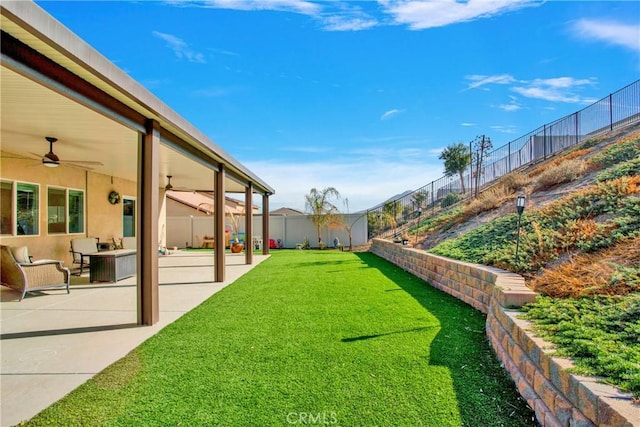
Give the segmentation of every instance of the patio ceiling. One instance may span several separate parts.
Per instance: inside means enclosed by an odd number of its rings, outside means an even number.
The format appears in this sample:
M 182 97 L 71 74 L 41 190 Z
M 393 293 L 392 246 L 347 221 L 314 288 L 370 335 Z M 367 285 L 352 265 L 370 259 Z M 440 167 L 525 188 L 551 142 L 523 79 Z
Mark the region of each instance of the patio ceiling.
M 44 136 L 51 136 L 59 138 L 52 148 L 61 160 L 101 161 L 104 166 L 90 166 L 94 172 L 136 181 L 137 177 L 137 133 L 117 122 L 7 68 L 3 65 L 0 69 L 0 78 L 2 82 L 0 138 L 3 155 L 12 154 L 34 159 L 34 167 L 40 163 L 40 157 L 50 150 Z M 172 175 L 172 184 L 176 187 L 207 191 L 213 191 L 213 171 L 166 146 L 161 144 L 160 159 L 160 182 L 166 184 L 166 175 Z M 244 187 L 233 180 L 227 178 L 226 187 L 227 192 L 244 192 Z
M 11 37 L 2 37 L 3 51 L 0 78 L 2 85 L 1 151 L 31 158 L 44 155 L 49 149 L 44 136 L 58 137 L 53 150 L 61 159 L 99 161 L 105 165 L 92 168 L 95 172 L 135 180 L 137 176 L 136 164 L 138 131 L 144 130 L 143 120 L 152 120 L 160 127 L 160 141 L 168 144 L 160 148 L 159 181 L 164 187 L 167 175 L 172 175 L 172 184 L 176 187 L 207 191 L 213 190 L 213 172 L 207 165 L 225 164 L 226 173 L 225 188 L 227 192 L 243 193 L 249 181 L 257 193 L 274 194 L 272 188 L 159 99 L 32 2 L 5 0 L 0 5 L 0 22 L 2 31 Z M 23 42 L 29 49 L 15 46 Z M 35 66 L 35 74 L 28 70 Z M 179 151 L 169 147 L 180 147 Z

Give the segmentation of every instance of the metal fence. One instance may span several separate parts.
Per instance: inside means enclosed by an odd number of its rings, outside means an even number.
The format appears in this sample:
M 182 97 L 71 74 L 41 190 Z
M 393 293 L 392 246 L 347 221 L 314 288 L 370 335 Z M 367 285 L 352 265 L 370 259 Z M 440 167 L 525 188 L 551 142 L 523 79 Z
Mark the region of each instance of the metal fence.
M 489 185 L 499 178 L 522 167 L 547 158 L 585 141 L 611 131 L 624 128 L 640 121 L 640 79 L 631 84 L 579 111 L 541 127 L 506 144 L 486 154 L 481 162 L 480 173 L 476 176 L 478 167 L 472 163 L 462 178 L 465 190 L 464 195 L 460 176 L 442 177 L 410 193 L 371 209 L 367 210 L 369 238 L 398 236 L 399 232 L 444 208 L 472 195 L 475 189 Z

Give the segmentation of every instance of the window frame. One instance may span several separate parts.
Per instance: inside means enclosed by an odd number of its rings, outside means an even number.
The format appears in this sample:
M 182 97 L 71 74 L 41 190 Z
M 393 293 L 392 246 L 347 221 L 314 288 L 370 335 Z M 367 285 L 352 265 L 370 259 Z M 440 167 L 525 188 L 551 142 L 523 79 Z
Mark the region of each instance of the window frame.
M 2 228 L 0 228 L 0 235 L 5 236 L 15 236 L 17 231 L 16 216 L 16 190 L 17 186 L 15 181 L 13 180 L 0 179 L 0 184 L 10 184 L 10 206 L 9 210 L 10 214 L 9 219 L 9 233 L 2 233 Z
M 47 225 L 49 224 L 49 189 L 64 190 L 64 231 L 60 232 L 51 232 L 47 226 L 47 236 L 48 235 L 54 236 L 67 235 L 84 235 L 86 227 L 86 191 L 82 189 L 57 186 L 53 185 L 47 185 Z M 71 192 L 74 192 L 82 194 L 82 203 L 81 205 L 82 213 L 81 230 L 77 232 L 70 232 L 70 217 L 71 219 L 70 198 Z
M 14 205 L 12 210 L 14 214 L 13 223 L 12 236 L 27 237 L 37 237 L 41 236 L 40 218 L 41 216 L 41 186 L 39 183 L 35 183 L 26 181 L 13 180 L 13 201 Z M 37 200 L 36 216 L 37 233 L 31 234 L 18 234 L 18 228 L 19 224 L 18 219 L 18 188 L 21 184 L 25 185 L 34 186 L 37 192 L 37 197 L 33 200 Z

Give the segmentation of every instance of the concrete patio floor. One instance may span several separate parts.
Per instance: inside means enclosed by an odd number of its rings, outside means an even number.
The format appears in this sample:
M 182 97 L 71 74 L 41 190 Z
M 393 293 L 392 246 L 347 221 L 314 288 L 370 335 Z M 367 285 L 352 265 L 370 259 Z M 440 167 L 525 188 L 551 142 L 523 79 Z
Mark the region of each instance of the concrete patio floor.
M 160 258 L 159 281 L 160 322 L 152 326 L 137 326 L 136 277 L 125 279 L 116 283 L 89 283 L 88 277 L 72 277 L 71 293 L 67 294 L 65 290 L 51 290 L 28 296 L 18 303 L 19 293 L 1 286 L 0 313 L 1 317 L 0 364 L 0 422 L 2 426 L 10 426 L 29 419 L 61 398 L 108 366 L 124 356 L 144 341 L 253 268 L 269 256 L 253 255 L 254 265 L 244 265 L 244 254 L 226 256 L 226 281 L 221 283 L 214 283 L 213 254 L 179 251 L 171 255 Z

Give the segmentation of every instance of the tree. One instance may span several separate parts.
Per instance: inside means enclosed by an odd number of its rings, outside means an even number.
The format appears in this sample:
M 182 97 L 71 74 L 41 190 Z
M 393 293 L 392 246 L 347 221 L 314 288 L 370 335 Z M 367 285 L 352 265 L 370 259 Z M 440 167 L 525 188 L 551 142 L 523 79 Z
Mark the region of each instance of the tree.
M 429 192 L 423 189 L 422 190 L 418 190 L 411 196 L 416 209 L 416 210 L 420 209 L 424 207 L 424 204 L 428 197 Z
M 343 223 L 343 227 L 347 233 L 349 238 L 349 251 L 353 250 L 352 249 L 352 235 L 353 227 L 357 221 L 358 221 L 364 216 L 368 214 L 366 212 L 365 214 L 358 216 L 354 221 L 350 222 L 348 220 L 344 220 Z M 349 215 L 349 202 L 347 198 L 345 198 L 344 203 L 346 207 L 346 214 Z
M 320 236 L 321 228 L 330 223 L 336 221 L 336 217 L 340 210 L 331 202 L 331 198 L 340 199 L 340 194 L 334 187 L 327 187 L 320 191 L 315 188 L 311 189 L 309 194 L 305 195 L 305 205 L 307 212 L 311 215 L 311 219 L 317 230 L 319 245 L 322 241 Z
M 469 165 L 471 160 L 471 154 L 467 146 L 463 143 L 459 142 L 460 143 L 455 143 L 445 148 L 440 155 L 439 159 L 444 160 L 445 174 L 447 176 L 451 176 L 458 174 L 460 178 L 461 188 L 463 195 L 465 190 L 463 174 Z
M 475 197 L 478 197 L 478 192 L 480 180 L 480 175 L 484 173 L 483 164 L 486 157 L 488 156 L 489 152 L 493 147 L 490 138 L 483 135 L 476 138 L 474 145 L 476 170 L 475 175 Z
M 394 229 L 394 237 L 396 233 L 395 229 L 397 225 L 397 217 L 401 209 L 401 203 L 398 199 L 394 201 L 388 201 L 383 205 L 382 210 L 382 219 L 385 224 L 388 225 Z

